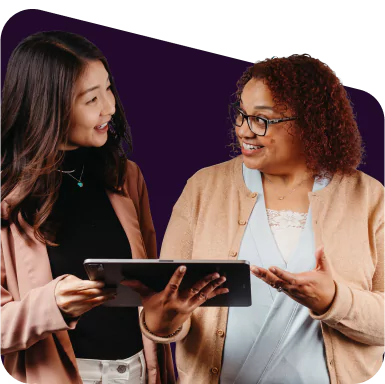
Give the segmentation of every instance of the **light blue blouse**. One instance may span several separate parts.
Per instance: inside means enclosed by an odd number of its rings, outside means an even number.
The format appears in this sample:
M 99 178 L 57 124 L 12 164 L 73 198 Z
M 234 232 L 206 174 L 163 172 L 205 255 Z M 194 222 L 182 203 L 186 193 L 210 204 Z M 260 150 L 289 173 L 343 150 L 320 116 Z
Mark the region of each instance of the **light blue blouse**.
M 330 383 L 326 362 L 324 346 L 320 323 L 309 316 L 309 310 L 293 300 L 284 293 L 280 293 L 256 277 L 251 276 L 252 306 L 230 308 L 228 319 L 220 384 L 280 384 L 326 384 Z M 243 164 L 243 174 L 245 183 L 249 190 L 258 193 L 257 201 L 249 220 L 240 248 L 239 259 L 248 260 L 250 264 L 267 268 L 273 265 L 295 273 L 311 270 L 315 267 L 315 249 L 310 209 L 297 247 L 287 265 L 284 260 L 276 244 L 268 222 L 263 192 L 261 175 L 258 170 L 248 169 Z M 327 185 L 328 181 L 314 182 L 313 191 L 321 189 Z

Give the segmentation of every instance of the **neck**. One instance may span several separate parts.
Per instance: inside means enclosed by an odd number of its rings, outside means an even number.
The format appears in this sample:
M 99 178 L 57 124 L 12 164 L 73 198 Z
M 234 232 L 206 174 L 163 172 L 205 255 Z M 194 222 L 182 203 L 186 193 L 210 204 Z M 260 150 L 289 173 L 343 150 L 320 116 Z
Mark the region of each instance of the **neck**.
M 282 170 L 283 171 L 270 171 L 264 172 L 261 170 L 264 176 L 277 186 L 284 186 L 288 188 L 292 187 L 293 188 L 297 185 L 302 182 L 309 181 L 313 182 L 314 180 L 310 171 L 305 165 L 303 165 L 286 171 Z

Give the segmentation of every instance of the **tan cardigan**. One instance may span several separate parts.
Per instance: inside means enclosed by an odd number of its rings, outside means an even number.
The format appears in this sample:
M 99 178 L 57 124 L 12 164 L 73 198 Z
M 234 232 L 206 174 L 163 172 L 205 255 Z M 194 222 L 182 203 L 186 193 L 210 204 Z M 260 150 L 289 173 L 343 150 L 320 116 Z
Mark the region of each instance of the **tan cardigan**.
M 332 269 L 337 288 L 335 300 L 327 313 L 318 317 L 311 313 L 312 317 L 321 321 L 331 383 L 360 383 L 372 377 L 381 366 L 384 341 L 384 217 L 383 208 L 384 190 L 380 182 L 356 170 L 352 176 L 335 175 L 326 188 L 309 194 L 316 248 L 323 243 Z M 256 194 L 248 190 L 243 180 L 241 156 L 230 161 L 201 170 L 190 179 L 174 208 L 162 246 L 161 259 L 222 259 L 233 260 L 237 257 L 246 225 L 256 201 Z M 197 308 L 191 317 L 191 322 L 186 322 L 181 333 L 169 341 L 177 341 L 176 358 L 180 384 L 204 384 L 219 383 L 228 312 L 227 308 Z M 165 339 L 153 337 L 144 331 L 153 340 L 162 343 Z
M 68 384 L 81 383 L 74 354 L 67 331 L 76 327 L 76 322 L 66 324 L 56 304 L 54 293 L 57 282 L 66 276 L 58 277 L 53 281 L 46 246 L 36 240 L 32 246 L 27 246 L 23 239 L 17 231 L 14 225 L 1 229 L 1 352 L 4 356 L 4 364 L 7 371 L 16 379 L 23 382 L 41 384 Z M 157 258 L 155 233 L 151 217 L 147 191 L 143 177 L 137 165 L 129 160 L 126 188 L 130 197 L 124 197 L 108 191 L 109 198 L 117 216 L 129 240 L 134 258 Z M 147 364 L 149 383 L 175 383 L 170 349 L 155 343 L 143 336 L 144 351 Z M 2 217 L 7 217 L 7 202 L 1 203 Z M 28 232 L 33 236 L 31 227 L 27 227 Z

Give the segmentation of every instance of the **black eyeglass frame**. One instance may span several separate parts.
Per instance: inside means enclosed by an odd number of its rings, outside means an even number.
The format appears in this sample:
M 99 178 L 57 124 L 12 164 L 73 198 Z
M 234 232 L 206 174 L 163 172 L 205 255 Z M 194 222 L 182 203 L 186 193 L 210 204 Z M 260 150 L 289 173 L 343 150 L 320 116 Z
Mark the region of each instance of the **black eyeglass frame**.
M 231 118 L 231 114 L 234 109 L 236 109 L 242 116 L 242 121 L 239 125 L 235 123 L 231 123 L 234 125 L 239 127 L 243 124 L 245 119 L 246 119 L 248 127 L 255 135 L 260 136 L 265 136 L 267 131 L 270 124 L 277 124 L 282 122 L 295 120 L 299 118 L 297 117 L 291 117 L 275 119 L 270 119 L 270 120 L 260 116 L 254 115 L 246 115 L 239 107 L 237 103 L 232 103 L 234 104 L 229 104 L 229 109 L 230 121 L 232 120 Z M 254 132 L 251 127 L 251 125 L 249 119 L 251 117 L 257 118 L 263 121 L 265 125 L 265 130 L 263 134 L 259 134 Z

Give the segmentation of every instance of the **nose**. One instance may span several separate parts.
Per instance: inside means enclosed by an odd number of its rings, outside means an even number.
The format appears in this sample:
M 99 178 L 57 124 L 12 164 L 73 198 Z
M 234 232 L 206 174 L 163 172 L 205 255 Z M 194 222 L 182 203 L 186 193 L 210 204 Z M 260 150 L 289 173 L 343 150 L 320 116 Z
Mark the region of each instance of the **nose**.
M 103 102 L 103 106 L 101 111 L 101 115 L 103 116 L 110 115 L 112 116 L 115 112 L 115 98 L 111 90 L 110 92 L 105 95 Z
M 242 124 L 240 127 L 236 127 L 237 133 L 239 137 L 244 138 L 254 138 L 256 135 L 251 131 L 247 122 L 246 119 L 244 119 Z

